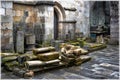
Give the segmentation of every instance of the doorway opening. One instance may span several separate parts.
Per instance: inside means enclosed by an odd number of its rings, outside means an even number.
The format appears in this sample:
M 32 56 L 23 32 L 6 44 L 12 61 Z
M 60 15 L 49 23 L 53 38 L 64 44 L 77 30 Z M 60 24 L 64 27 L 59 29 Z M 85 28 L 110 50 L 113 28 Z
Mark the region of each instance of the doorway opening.
M 58 38 L 58 20 L 59 20 L 57 12 L 54 10 L 54 39 L 57 40 Z

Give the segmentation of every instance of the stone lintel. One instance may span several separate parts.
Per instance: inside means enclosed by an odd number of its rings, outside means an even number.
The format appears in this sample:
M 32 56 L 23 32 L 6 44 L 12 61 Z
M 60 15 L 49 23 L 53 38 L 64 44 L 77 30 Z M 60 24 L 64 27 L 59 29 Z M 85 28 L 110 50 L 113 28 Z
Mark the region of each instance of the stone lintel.
M 68 8 L 64 7 L 65 10 L 72 11 L 76 11 L 76 8 Z
M 29 2 L 21 1 L 23 2 L 19 1 L 14 1 L 14 4 L 26 5 L 30 6 L 34 6 L 45 5 L 54 6 L 54 2 L 52 1 L 39 1 Z
M 75 20 L 71 21 L 59 21 L 59 23 L 76 23 L 78 21 L 73 21 Z

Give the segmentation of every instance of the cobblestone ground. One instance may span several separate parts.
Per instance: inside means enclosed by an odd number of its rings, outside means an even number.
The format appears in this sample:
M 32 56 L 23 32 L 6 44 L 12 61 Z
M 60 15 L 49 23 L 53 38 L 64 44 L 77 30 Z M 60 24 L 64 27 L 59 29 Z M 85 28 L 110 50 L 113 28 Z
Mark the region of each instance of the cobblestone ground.
M 93 52 L 88 54 L 89 55 L 92 57 L 92 60 L 83 64 L 80 66 L 74 66 L 66 68 L 57 69 L 44 72 L 40 72 L 36 74 L 33 78 L 34 79 L 119 79 L 119 46 L 115 46 L 111 45 L 113 46 L 107 45 L 109 46 L 105 49 Z M 1 78 L 6 79 L 19 79 L 17 78 L 22 79 L 14 75 L 10 72 L 5 72 L 3 69 L 2 71 Z

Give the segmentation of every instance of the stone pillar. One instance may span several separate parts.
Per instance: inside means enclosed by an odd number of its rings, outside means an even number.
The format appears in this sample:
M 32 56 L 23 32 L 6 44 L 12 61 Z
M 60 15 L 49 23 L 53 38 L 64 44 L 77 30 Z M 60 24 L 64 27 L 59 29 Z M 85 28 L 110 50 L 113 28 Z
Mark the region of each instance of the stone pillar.
M 24 53 L 24 32 L 22 31 L 17 31 L 17 37 L 16 48 L 17 46 L 16 51 L 19 53 Z
M 12 11 L 13 5 L 12 1 L 3 1 L 2 0 L 0 9 L 1 13 L 0 11 L 1 19 L 1 48 L 2 52 L 13 52 L 14 51 L 13 46 L 13 15 Z

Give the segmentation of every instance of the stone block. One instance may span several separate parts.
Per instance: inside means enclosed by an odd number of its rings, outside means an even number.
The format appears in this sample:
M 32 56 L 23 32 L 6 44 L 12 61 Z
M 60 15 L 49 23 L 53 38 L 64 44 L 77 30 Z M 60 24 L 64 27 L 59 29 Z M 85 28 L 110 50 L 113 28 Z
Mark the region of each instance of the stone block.
M 1 4 L 2 8 L 13 8 L 13 2 L 11 1 L 2 1 Z
M 5 9 L 4 8 L 0 8 L 0 15 L 5 15 Z
M 12 27 L 12 25 L 13 27 L 12 22 L 2 22 L 1 25 L 1 29 L 13 29 Z
M 14 16 L 13 15 L 13 10 L 11 9 L 6 9 L 6 15 Z
M 13 44 L 7 44 L 2 46 L 2 45 L 1 43 L 1 48 L 2 52 L 13 52 Z
M 20 22 L 21 20 L 21 16 L 14 16 L 13 18 L 14 22 Z
M 12 20 L 12 16 L 7 15 L 5 16 L 2 15 L 1 18 L 1 22 L 11 22 Z
M 17 34 L 17 41 L 16 46 L 17 48 L 16 49 L 18 53 L 24 53 L 24 32 L 22 31 L 18 31 Z
M 15 10 L 12 10 L 12 11 L 13 14 L 11 15 L 15 16 Z
M 13 43 L 11 42 L 11 38 L 13 37 L 9 36 L 3 36 L 2 34 L 1 39 L 1 49 L 4 53 L 4 51 L 9 51 L 7 52 L 12 51 L 13 51 Z M 13 41 L 13 40 L 12 39 L 12 41 Z
M 15 12 L 15 16 L 23 16 L 24 14 L 24 12 L 19 10 L 16 10 Z
M 45 17 L 40 17 L 40 21 L 41 23 L 45 23 Z
M 119 40 L 114 38 L 111 38 L 109 42 L 109 44 L 115 44 L 113 45 L 119 44 Z
M 1 35 L 7 37 L 13 36 L 12 35 L 12 30 L 10 29 L 1 29 Z
M 112 32 L 110 36 L 113 37 L 119 38 L 119 34 L 116 32 Z
M 26 35 L 26 44 L 35 44 L 35 35 Z
M 9 43 L 9 39 L 11 38 L 3 36 L 1 38 L 1 46 L 4 46 L 8 44 Z

